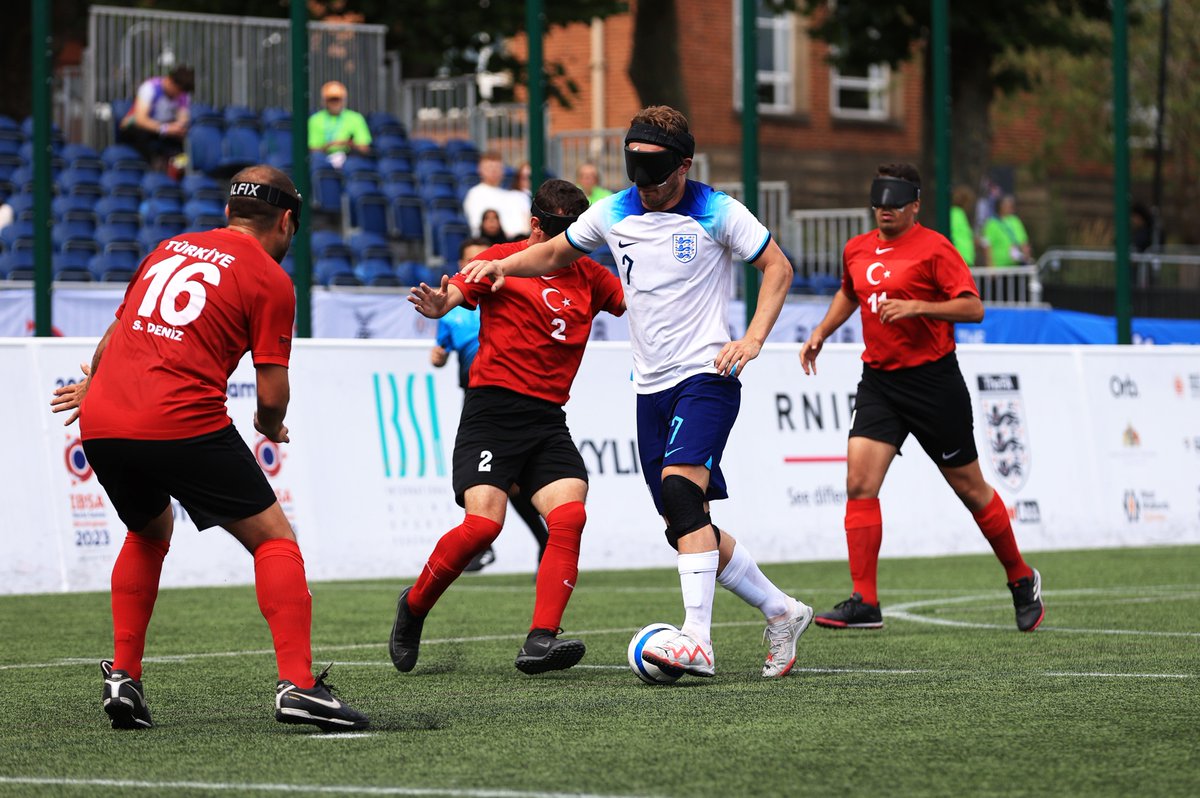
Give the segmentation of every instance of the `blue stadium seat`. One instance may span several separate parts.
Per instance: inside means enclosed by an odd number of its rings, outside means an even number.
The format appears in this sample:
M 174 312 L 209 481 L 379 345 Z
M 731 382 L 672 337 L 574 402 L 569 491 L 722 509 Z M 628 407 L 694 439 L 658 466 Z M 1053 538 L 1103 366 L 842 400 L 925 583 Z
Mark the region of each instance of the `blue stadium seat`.
M 18 129 L 0 128 L 0 154 L 18 157 L 24 138 Z
M 191 125 L 200 122 L 204 124 L 222 126 L 224 125 L 224 117 L 222 113 L 210 105 L 199 102 L 192 102 L 189 109 L 190 119 Z
M 91 258 L 98 254 L 93 244 L 92 250 L 76 247 L 66 249 L 53 253 L 51 260 L 51 266 L 52 278 L 57 281 L 91 282 L 93 277 L 88 267 Z
M 55 246 L 61 249 L 68 241 L 80 240 L 95 244 L 95 235 L 97 227 L 97 217 L 92 211 L 71 210 L 66 212 L 52 227 L 52 240 Z
M 227 129 L 237 126 L 248 126 L 257 129 L 260 127 L 259 113 L 245 106 L 231 105 L 224 108 L 223 116 Z
M 273 155 L 279 159 L 286 158 L 286 162 L 290 167 L 292 156 L 292 142 L 290 124 L 290 119 L 272 123 L 264 128 L 261 140 L 261 156 L 265 159 L 270 159 Z
M 261 138 L 256 128 L 244 125 L 237 125 L 227 129 L 222 142 L 222 154 L 220 160 L 220 170 L 224 173 L 232 173 L 260 162 Z
M 100 158 L 106 169 L 127 168 L 145 168 L 145 162 L 138 151 L 127 145 L 118 143 L 110 145 L 100 152 Z
M 100 177 L 100 186 L 105 192 L 112 193 L 116 186 L 133 187 L 141 196 L 141 175 L 135 171 L 117 170 L 108 170 Z
M 198 172 L 188 172 L 179 183 L 187 196 L 195 196 L 198 191 L 204 189 L 211 189 L 220 192 L 221 187 L 216 180 L 205 174 Z
M 458 255 L 463 241 L 470 237 L 470 228 L 465 219 L 447 221 L 441 223 L 435 232 L 434 245 L 434 253 L 443 257 L 448 265 L 457 263 Z
M 186 144 L 189 155 L 189 163 L 192 169 L 209 174 L 218 170 L 221 164 L 222 154 L 223 131 L 220 125 L 214 122 L 204 122 L 200 120 L 194 120 L 190 126 L 186 140 Z
M 182 205 L 176 198 L 170 197 L 164 198 L 151 198 L 142 203 L 139 208 L 139 212 L 147 223 L 151 223 L 157 217 L 164 214 L 177 214 L 182 213 Z
M 34 224 L 31 220 L 18 218 L 14 222 L 0 230 L 0 241 L 4 246 L 4 250 L 11 251 L 18 248 L 18 242 L 24 241 L 32 247 L 35 232 Z
M 349 246 L 353 253 L 355 260 L 365 260 L 375 258 L 391 259 L 390 248 L 386 237 L 382 234 L 372 231 L 361 231 L 351 236 L 348 242 Z
M 354 271 L 356 276 L 364 285 L 373 286 L 397 287 L 403 284 L 398 278 L 390 261 L 381 259 L 371 259 L 358 262 Z
M 414 285 L 418 282 L 416 278 L 416 268 L 422 265 L 418 262 L 410 261 L 405 261 L 398 264 L 395 268 L 395 274 L 401 285 L 409 286 Z
M 116 138 L 120 135 L 120 127 L 121 123 L 128 114 L 133 105 L 133 100 L 129 98 L 118 98 L 110 101 L 112 129 L 113 137 Z
M 265 130 L 268 127 L 280 123 L 290 126 L 292 115 L 289 111 L 281 107 L 269 107 L 263 109 L 260 116 L 261 124 Z
M 294 259 L 290 252 L 289 252 L 280 263 L 281 268 L 290 276 L 294 276 Z
M 835 275 L 816 274 L 810 277 L 810 282 L 813 293 L 819 295 L 833 295 L 838 291 L 841 285 L 841 278 Z
M 128 273 L 123 279 L 128 282 L 128 277 L 139 265 L 143 257 L 142 247 L 137 242 L 114 242 L 105 246 L 102 251 L 110 268 Z M 103 280 L 120 279 L 120 277 L 112 278 L 105 276 Z
M 341 212 L 341 204 L 343 177 L 339 170 L 323 167 L 315 170 L 312 174 L 312 206 L 315 211 Z
M 97 203 L 94 210 L 102 219 L 112 212 L 120 212 L 138 214 L 140 204 L 140 194 L 122 192 L 110 194 L 102 197 Z
M 34 257 L 32 249 L 28 248 L 14 249 L 0 255 L 0 278 L 11 280 L 32 280 L 34 269 Z
M 286 152 L 276 152 L 265 155 L 263 159 L 264 163 L 290 174 L 293 161 L 291 151 Z
M 387 157 L 404 158 L 415 161 L 416 155 L 409 145 L 406 138 L 392 135 L 381 135 L 372 140 L 372 150 L 381 158 Z
M 422 263 L 413 263 L 413 286 L 422 283 L 435 287 L 439 285 L 443 271 L 439 269 L 428 266 Z
M 361 173 L 377 174 L 378 170 L 377 159 L 372 156 L 353 153 L 347 155 L 341 167 L 343 173 L 347 180 Z
M 193 197 L 182 205 L 182 212 L 187 216 L 210 215 L 224 216 L 224 205 L 211 199 Z
M 460 206 L 462 201 L 458 200 L 457 181 L 452 174 L 439 172 L 424 176 L 418 186 L 418 190 L 423 199 L 430 205 L 437 199 L 451 199 Z
M 141 176 L 140 185 L 144 193 L 148 196 L 152 196 L 155 190 L 167 186 L 179 189 L 182 193 L 182 188 L 180 184 L 163 172 L 153 171 L 147 171 Z
M 134 259 L 131 265 L 120 265 L 129 263 L 128 259 L 123 259 L 119 256 L 115 258 L 107 252 L 103 252 L 89 259 L 87 267 L 94 281 L 115 282 L 122 282 L 127 283 L 132 276 L 138 264 L 138 259 Z
M 101 171 L 75 167 L 74 166 L 59 174 L 57 182 L 58 188 L 61 193 L 68 194 L 76 191 L 77 187 L 84 185 L 90 186 L 96 189 L 95 193 L 99 194 L 102 188 L 100 183 Z
M 409 195 L 395 194 L 388 197 L 389 234 L 393 237 L 404 241 L 413 242 L 423 240 L 425 235 L 424 220 L 424 205 L 418 197 Z
M 373 139 L 386 136 L 404 138 L 408 135 L 402 123 L 394 116 L 386 112 L 369 112 L 365 118 Z
M 53 216 L 60 219 L 69 211 L 83 211 L 95 214 L 94 210 L 98 196 L 93 196 L 81 193 L 61 194 L 53 199 L 51 208 Z
M 71 142 L 64 145 L 60 155 L 70 164 L 78 159 L 100 160 L 100 154 L 93 148 L 84 144 Z
M 317 259 L 314 264 L 314 282 L 323 285 L 362 285 L 355 275 L 349 260 L 329 257 Z
M 113 241 L 136 242 L 141 226 L 141 217 L 138 213 L 115 210 L 108 213 L 102 217 L 102 223 L 98 226 L 95 234 L 98 242 L 103 246 Z
M 373 183 L 354 180 L 347 183 L 345 193 L 349 209 L 349 223 L 351 227 L 386 236 L 388 228 L 388 199 Z
M 7 201 L 16 219 L 30 219 L 33 210 L 34 196 L 31 192 L 20 192 L 9 197 Z
M 192 230 L 209 230 L 217 228 L 222 228 L 228 226 L 228 221 L 224 214 L 197 214 L 188 217 L 187 229 Z
M 419 197 L 417 177 L 411 173 L 395 171 L 386 175 L 382 189 L 386 196 L 408 196 Z

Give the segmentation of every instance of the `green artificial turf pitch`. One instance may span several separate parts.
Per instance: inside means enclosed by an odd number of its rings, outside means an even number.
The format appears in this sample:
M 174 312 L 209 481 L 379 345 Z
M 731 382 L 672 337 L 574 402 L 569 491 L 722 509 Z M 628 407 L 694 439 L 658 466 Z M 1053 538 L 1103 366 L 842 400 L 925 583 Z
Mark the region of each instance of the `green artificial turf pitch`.
M 633 631 L 652 621 L 681 622 L 677 575 L 668 570 L 582 573 L 566 618 L 567 633 L 585 639 L 588 654 L 575 669 L 531 677 L 512 667 L 534 604 L 531 575 L 464 575 L 427 619 L 419 664 L 409 675 L 393 670 L 385 647 L 401 580 L 313 584 L 315 665 L 335 662 L 330 678 L 341 697 L 373 718 L 372 728 L 360 735 L 324 735 L 314 728 L 282 725 L 273 720 L 274 660 L 252 587 L 163 590 L 150 628 L 144 683 L 157 728 L 138 732 L 113 732 L 100 707 L 99 659 L 111 653 L 107 594 L 0 596 L 0 795 L 457 795 L 514 798 L 565 793 L 598 796 L 990 795 L 1195 796 L 1200 790 L 1200 547 L 1037 553 L 1029 559 L 1042 572 L 1047 619 L 1035 634 L 1018 634 L 1002 571 L 990 556 L 884 560 L 880 570 L 885 630 L 836 632 L 813 627 L 802 637 L 795 671 L 782 681 L 761 679 L 763 623 L 756 611 L 718 589 L 713 620 L 717 676 L 659 688 L 643 684 L 627 669 L 625 650 Z M 844 562 L 771 564 L 763 568 L 782 588 L 824 611 L 850 592 Z

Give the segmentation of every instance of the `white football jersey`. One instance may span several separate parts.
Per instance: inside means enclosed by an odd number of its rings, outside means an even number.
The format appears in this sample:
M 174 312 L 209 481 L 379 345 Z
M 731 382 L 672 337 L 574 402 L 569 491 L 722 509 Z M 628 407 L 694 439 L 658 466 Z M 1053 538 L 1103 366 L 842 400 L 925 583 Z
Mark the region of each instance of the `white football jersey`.
M 607 241 L 615 259 L 626 300 L 634 360 L 634 380 L 637 393 L 646 394 L 662 391 L 698 373 L 717 373 L 714 362 L 722 347 L 730 341 L 728 318 L 733 256 L 750 263 L 760 256 L 770 241 L 770 231 L 739 201 L 704 184 L 688 180 L 681 202 L 668 211 L 646 211 L 634 187 L 600 200 L 566 230 L 567 240 L 576 248 L 588 254 Z

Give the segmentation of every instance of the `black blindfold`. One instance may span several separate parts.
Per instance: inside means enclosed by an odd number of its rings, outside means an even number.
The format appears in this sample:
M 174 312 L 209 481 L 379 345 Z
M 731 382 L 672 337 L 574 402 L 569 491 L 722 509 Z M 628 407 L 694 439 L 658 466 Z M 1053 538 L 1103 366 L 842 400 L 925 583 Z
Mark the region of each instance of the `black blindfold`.
M 682 163 L 684 158 L 693 157 L 695 148 L 694 138 L 687 132 L 671 133 L 657 126 L 636 122 L 630 128 L 625 138 L 625 155 L 627 174 L 630 180 L 639 186 L 645 187 L 662 184 Z M 649 143 L 664 147 L 664 150 L 651 152 L 631 150 L 629 145 L 634 142 Z
M 920 188 L 912 182 L 900 178 L 888 176 L 881 176 L 874 179 L 871 186 L 870 201 L 872 208 L 899 208 L 920 199 Z
M 578 219 L 578 215 L 563 215 L 552 213 L 541 208 L 535 201 L 531 208 L 533 214 L 539 221 L 540 228 L 549 239 L 563 232 L 574 222 Z

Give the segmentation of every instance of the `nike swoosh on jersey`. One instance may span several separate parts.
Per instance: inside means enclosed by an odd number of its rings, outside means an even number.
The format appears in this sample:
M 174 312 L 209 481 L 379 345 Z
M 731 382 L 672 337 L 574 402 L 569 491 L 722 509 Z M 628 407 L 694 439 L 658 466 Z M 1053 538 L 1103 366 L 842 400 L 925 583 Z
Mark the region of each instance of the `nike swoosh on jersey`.
M 895 247 L 881 248 L 875 248 L 875 254 L 880 255 L 892 251 Z
M 962 449 L 957 449 L 953 451 L 948 453 L 942 453 L 941 457 L 943 461 L 949 460 L 959 453 Z
M 625 242 L 619 241 L 618 243 L 618 247 L 621 248 L 625 248 L 632 245 L 637 242 Z
M 676 447 L 665 452 L 664 457 L 668 457 L 675 452 L 678 451 L 685 447 Z

